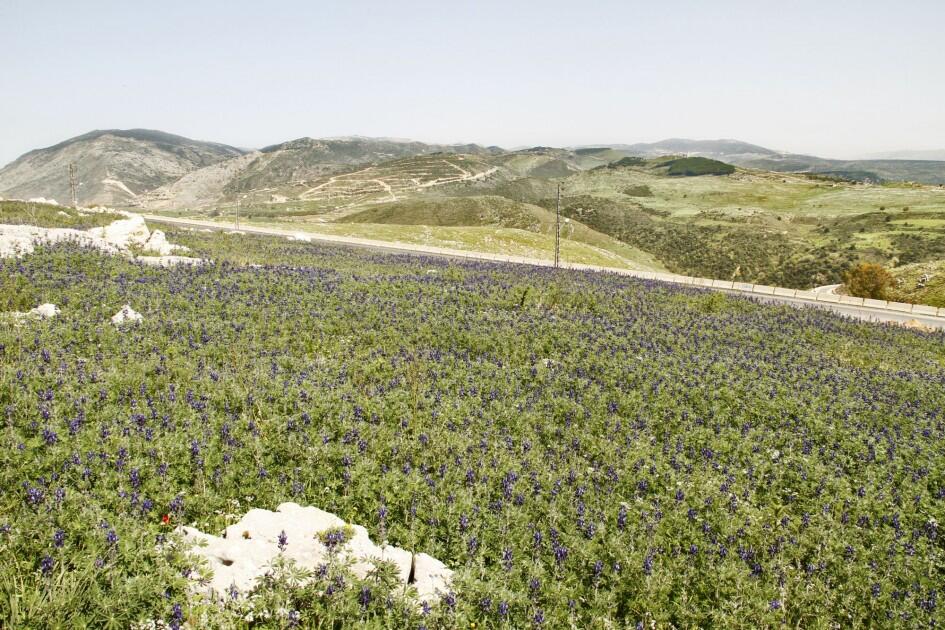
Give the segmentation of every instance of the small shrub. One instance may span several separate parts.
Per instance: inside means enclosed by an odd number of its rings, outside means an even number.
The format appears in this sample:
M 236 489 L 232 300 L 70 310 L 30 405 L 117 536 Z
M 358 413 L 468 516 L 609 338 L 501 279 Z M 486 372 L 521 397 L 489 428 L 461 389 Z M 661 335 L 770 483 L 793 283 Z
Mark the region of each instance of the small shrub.
M 636 185 L 627 188 L 623 192 L 623 194 L 628 196 L 635 197 L 652 197 L 653 195 L 652 190 L 646 185 Z

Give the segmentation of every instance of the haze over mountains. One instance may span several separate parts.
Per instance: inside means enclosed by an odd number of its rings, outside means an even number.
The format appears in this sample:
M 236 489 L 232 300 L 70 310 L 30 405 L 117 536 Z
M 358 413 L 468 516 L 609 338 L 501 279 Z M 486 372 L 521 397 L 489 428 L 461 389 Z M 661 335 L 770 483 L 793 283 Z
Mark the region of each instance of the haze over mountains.
M 54 198 L 65 204 L 70 198 L 68 164 L 75 164 L 78 172 L 78 201 L 83 204 L 158 208 L 207 206 L 246 192 L 269 193 L 274 197 L 299 195 L 314 190 L 310 183 L 324 185 L 333 175 L 415 157 L 442 154 L 465 155 L 481 160 L 481 170 L 468 170 L 453 162 L 446 173 L 424 178 L 426 171 L 412 172 L 407 179 L 418 187 L 428 187 L 507 171 L 517 177 L 561 177 L 631 156 L 651 158 L 668 155 L 702 156 L 744 167 L 781 172 L 812 172 L 832 175 L 856 181 L 912 181 L 945 185 L 945 161 L 916 159 L 921 156 L 944 157 L 940 152 L 905 152 L 892 154 L 914 159 L 834 160 L 811 156 L 784 153 L 736 140 L 701 140 L 671 139 L 653 143 L 593 145 L 563 149 L 540 147 L 516 152 L 473 144 L 441 145 L 400 139 L 353 137 L 315 139 L 306 137 L 250 151 L 218 143 L 199 141 L 154 130 L 98 130 L 25 154 L 0 170 L 0 197 L 26 199 L 36 197 Z M 389 184 L 381 177 L 377 184 L 382 191 Z

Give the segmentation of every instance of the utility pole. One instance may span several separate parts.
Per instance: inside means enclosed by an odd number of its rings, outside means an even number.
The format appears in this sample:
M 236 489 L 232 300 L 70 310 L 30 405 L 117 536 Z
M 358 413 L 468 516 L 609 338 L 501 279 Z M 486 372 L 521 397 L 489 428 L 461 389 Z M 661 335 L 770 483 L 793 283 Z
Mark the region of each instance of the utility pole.
M 70 181 L 72 209 L 78 209 L 77 200 L 77 182 L 76 167 L 74 163 L 70 163 L 68 169 Z
M 555 242 L 554 265 L 555 269 L 559 267 L 560 253 L 560 208 L 561 188 L 561 184 L 557 183 L 556 208 L 556 227 Z

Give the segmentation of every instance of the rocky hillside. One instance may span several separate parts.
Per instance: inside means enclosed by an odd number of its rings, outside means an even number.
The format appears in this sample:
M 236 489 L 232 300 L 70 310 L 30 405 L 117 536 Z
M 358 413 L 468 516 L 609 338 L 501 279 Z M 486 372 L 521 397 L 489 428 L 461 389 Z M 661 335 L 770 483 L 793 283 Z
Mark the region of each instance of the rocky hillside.
M 86 205 L 97 204 L 113 206 L 137 205 L 137 196 L 174 181 L 198 169 L 240 156 L 243 151 L 226 145 L 198 141 L 158 131 L 136 129 L 132 130 L 98 130 L 65 141 L 53 146 L 29 152 L 0 170 L 0 197 L 28 199 L 34 197 L 52 198 L 67 204 L 71 199 L 68 169 L 70 163 L 77 167 L 79 203 Z
M 496 148 L 486 148 L 475 144 L 453 145 L 426 144 L 421 142 L 359 137 L 316 139 L 306 137 L 268 147 L 262 149 L 259 156 L 236 176 L 226 187 L 227 192 L 270 189 L 294 182 L 301 182 L 341 171 L 353 166 L 385 162 L 395 159 L 439 153 L 485 155 L 502 151 Z

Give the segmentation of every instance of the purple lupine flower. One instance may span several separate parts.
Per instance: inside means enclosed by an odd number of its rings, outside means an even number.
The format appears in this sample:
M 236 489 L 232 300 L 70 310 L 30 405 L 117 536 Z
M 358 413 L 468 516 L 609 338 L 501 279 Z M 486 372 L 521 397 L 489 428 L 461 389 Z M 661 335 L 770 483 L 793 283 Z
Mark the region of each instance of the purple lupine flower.
M 51 574 L 55 565 L 55 560 L 51 556 L 47 555 L 41 559 L 40 564 L 40 569 L 43 575 L 47 576 Z
M 653 567 L 653 557 L 652 553 L 647 553 L 644 559 L 643 565 L 643 569 L 644 575 L 648 576 L 651 575 Z
M 358 600 L 362 608 L 367 608 L 370 603 L 372 599 L 372 593 L 370 589 L 366 586 L 362 586 L 358 598 Z
M 287 544 L 288 539 L 285 530 L 282 530 L 278 536 L 278 540 L 277 545 L 280 551 L 285 551 Z

